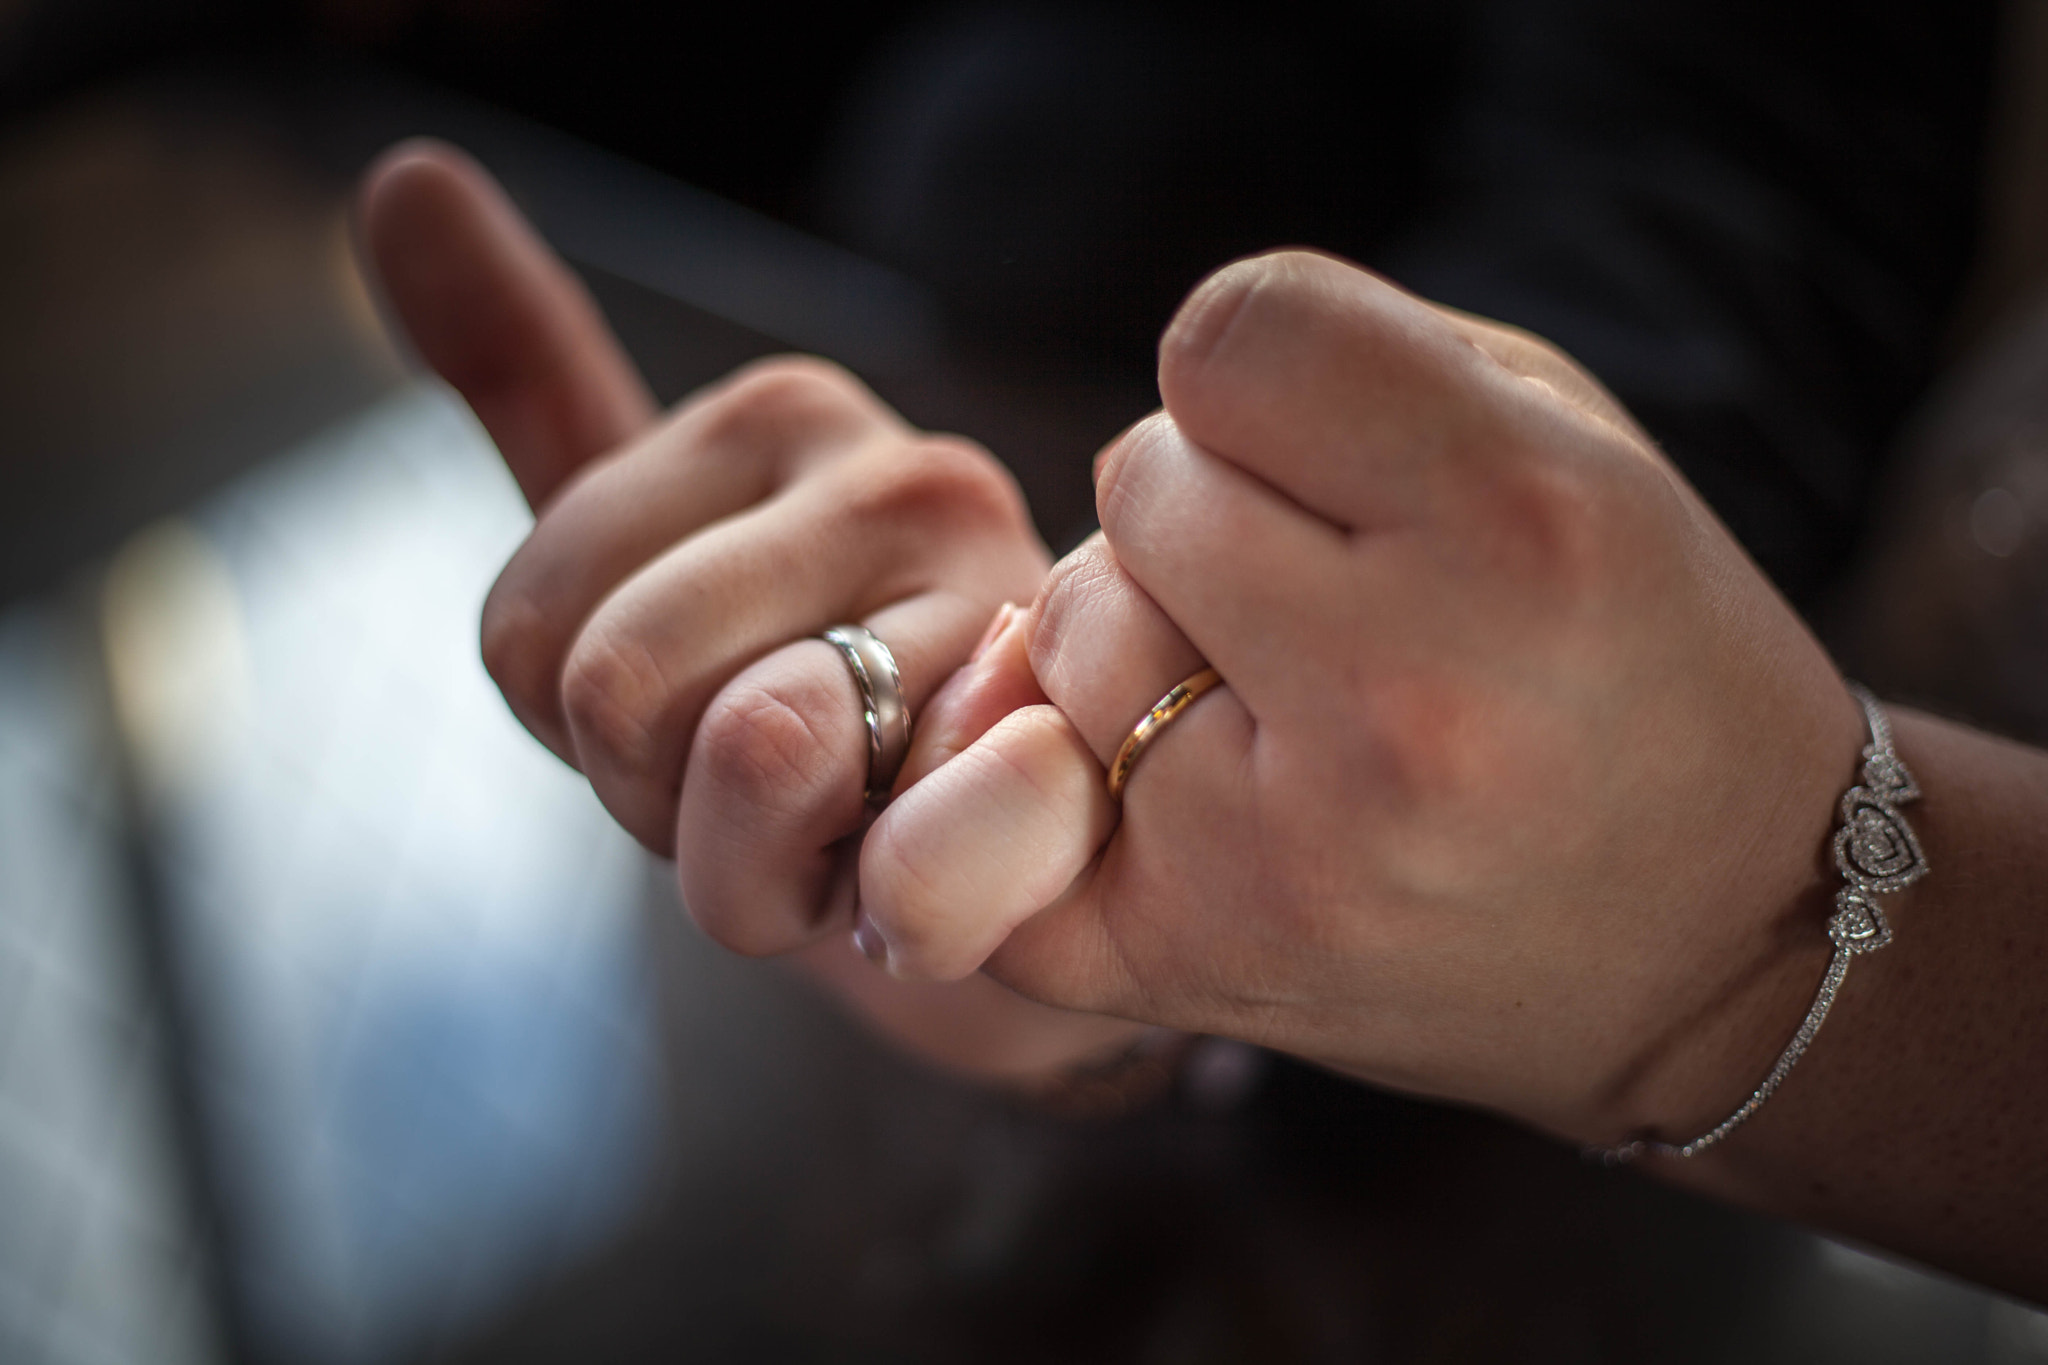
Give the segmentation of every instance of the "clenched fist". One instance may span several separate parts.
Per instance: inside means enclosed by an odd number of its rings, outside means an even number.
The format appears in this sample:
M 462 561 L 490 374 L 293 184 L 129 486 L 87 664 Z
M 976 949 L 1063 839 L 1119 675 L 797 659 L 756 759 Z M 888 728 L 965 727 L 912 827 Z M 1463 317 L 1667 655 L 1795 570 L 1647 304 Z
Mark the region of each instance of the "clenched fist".
M 1821 850 L 1862 739 L 1860 713 L 1821 648 L 1716 519 L 1616 403 L 1560 353 L 1523 334 L 1430 305 L 1335 259 L 1289 252 L 1229 266 L 1195 292 L 1164 337 L 1159 375 L 1166 407 L 1111 445 L 1096 475 L 1103 534 L 1056 567 L 1013 651 L 990 650 L 984 670 L 1024 656 L 1049 702 L 1012 712 L 895 802 L 868 836 L 860 864 L 863 904 L 895 974 L 943 980 L 984 970 L 1036 999 L 1268 1044 L 1410 1090 L 1487 1105 L 1589 1141 L 1647 1128 L 1685 1138 L 1732 1109 L 1791 1031 L 1774 1002 L 1810 994 L 1828 952 L 1812 911 L 1829 890 Z M 1131 776 L 1120 811 L 1105 793 L 1102 770 L 1147 707 L 1207 662 L 1225 679 L 1160 733 Z
M 796 954 L 876 1026 L 930 1058 L 978 1074 L 1029 1080 L 1132 1040 L 1138 1026 L 1042 1007 L 984 978 L 935 988 L 880 976 L 851 946 L 856 855 L 867 818 L 868 751 L 858 696 L 839 653 L 815 636 L 834 623 L 863 622 L 890 644 L 914 710 L 971 656 L 992 611 L 1005 600 L 1031 600 L 1050 562 L 1007 470 L 973 442 L 916 431 L 840 368 L 809 358 L 763 360 L 661 414 L 582 287 L 476 165 L 444 144 L 409 143 L 389 151 L 365 177 L 359 224 L 369 264 L 420 356 L 471 404 L 538 514 L 533 532 L 501 574 L 482 615 L 482 654 L 514 711 L 538 738 L 584 774 L 609 811 L 650 850 L 675 857 L 685 904 L 714 940 L 747 954 Z M 905 769 L 906 782 L 944 756 L 933 744 L 964 724 L 972 732 L 1022 699 L 1004 688 L 959 689 Z

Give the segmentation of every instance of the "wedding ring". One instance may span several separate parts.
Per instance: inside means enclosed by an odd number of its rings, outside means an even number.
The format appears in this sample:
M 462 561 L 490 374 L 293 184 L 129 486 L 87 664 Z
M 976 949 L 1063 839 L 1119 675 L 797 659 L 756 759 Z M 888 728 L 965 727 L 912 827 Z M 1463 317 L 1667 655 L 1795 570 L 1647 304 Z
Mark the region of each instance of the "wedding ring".
M 1130 774 L 1140 757 L 1166 726 L 1194 701 L 1221 681 L 1215 668 L 1204 668 L 1169 691 L 1139 720 L 1123 743 L 1108 770 L 1107 791 L 1112 800 L 1120 801 Z
M 828 629 L 819 637 L 837 648 L 847 664 L 856 686 L 868 735 L 869 761 L 865 798 L 869 805 L 878 809 L 886 805 L 911 743 L 911 721 L 896 661 L 885 642 L 858 624 L 841 624 Z

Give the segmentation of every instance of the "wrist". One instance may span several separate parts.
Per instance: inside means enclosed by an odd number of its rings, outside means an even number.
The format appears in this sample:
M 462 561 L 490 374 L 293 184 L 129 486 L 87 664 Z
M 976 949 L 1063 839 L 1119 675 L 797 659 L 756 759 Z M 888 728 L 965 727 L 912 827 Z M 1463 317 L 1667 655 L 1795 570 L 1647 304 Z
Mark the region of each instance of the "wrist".
M 2036 1299 L 2048 1289 L 2040 1228 L 2048 1224 L 2048 1184 L 2042 1180 L 2043 1067 L 2048 1055 L 2048 1016 L 2039 987 L 2048 952 L 2048 925 L 2037 890 L 2048 878 L 2048 755 L 1901 709 L 1892 713 L 1900 753 L 1924 793 L 1909 811 L 1933 875 L 1883 901 L 1896 941 L 1884 950 L 1860 956 L 1808 1061 L 1742 1133 L 1708 1160 L 1656 1162 L 1658 1176 L 1783 1216 L 1817 1224 Z
M 1736 971 L 1718 976 L 1714 1000 L 1670 1022 L 1653 1047 L 1640 1055 L 1587 1139 L 1596 1147 L 1638 1139 L 1678 1146 L 1712 1130 L 1756 1089 L 1797 1031 L 1827 973 L 1832 951 L 1824 925 L 1831 903 L 1827 886 L 1817 883 L 1757 926 L 1757 940 Z
M 1751 838 L 1730 844 L 1739 852 L 1713 866 L 1710 881 L 1696 892 L 1693 912 L 1677 920 L 1714 928 L 1687 941 L 1659 1000 L 1665 1007 L 1641 1033 L 1643 1044 L 1629 1059 L 1601 1107 L 1596 1141 L 1604 1145 L 1620 1138 L 1678 1147 L 1713 1132 L 1772 1076 L 1828 979 L 1835 950 L 1828 927 L 1843 880 L 1834 863 L 1834 843 L 1842 794 L 1857 780 L 1867 734 L 1864 708 L 1835 682 L 1842 705 L 1822 710 L 1829 723 L 1816 727 L 1774 780 L 1763 774 L 1743 797 L 1751 816 Z

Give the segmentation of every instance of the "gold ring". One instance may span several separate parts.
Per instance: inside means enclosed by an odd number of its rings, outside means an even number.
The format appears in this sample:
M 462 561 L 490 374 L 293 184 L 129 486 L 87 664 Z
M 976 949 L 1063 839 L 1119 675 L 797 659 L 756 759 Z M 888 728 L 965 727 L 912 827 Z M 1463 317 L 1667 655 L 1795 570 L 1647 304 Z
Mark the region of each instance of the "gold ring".
M 1221 681 L 1219 673 L 1212 667 L 1201 670 L 1170 690 L 1139 720 L 1123 743 L 1108 770 L 1107 791 L 1112 800 L 1120 801 L 1130 774 L 1142 754 L 1169 723 L 1194 701 Z

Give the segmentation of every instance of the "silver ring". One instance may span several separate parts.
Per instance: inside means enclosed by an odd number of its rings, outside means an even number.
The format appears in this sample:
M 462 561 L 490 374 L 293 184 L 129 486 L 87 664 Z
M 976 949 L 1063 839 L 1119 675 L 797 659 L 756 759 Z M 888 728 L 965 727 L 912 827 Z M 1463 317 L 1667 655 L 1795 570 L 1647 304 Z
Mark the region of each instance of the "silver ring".
M 820 637 L 837 648 L 848 665 L 858 691 L 869 739 L 869 768 L 865 794 L 866 802 L 877 809 L 886 805 L 910 747 L 911 719 L 903 694 L 899 670 L 890 648 L 867 628 L 856 624 L 841 624 L 825 630 Z

